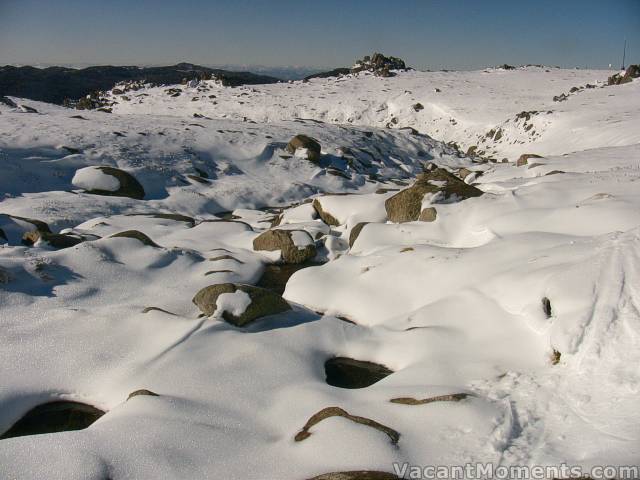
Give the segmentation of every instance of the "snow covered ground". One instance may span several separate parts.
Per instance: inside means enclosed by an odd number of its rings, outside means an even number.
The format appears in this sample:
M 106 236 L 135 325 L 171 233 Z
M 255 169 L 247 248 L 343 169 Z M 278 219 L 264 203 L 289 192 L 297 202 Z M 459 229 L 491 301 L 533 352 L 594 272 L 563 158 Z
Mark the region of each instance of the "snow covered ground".
M 362 75 L 262 86 L 227 88 L 211 82 L 179 87 L 179 96 L 167 95 L 168 87 L 150 87 L 114 96 L 113 113 L 74 110 L 16 98 L 17 107 L 0 106 L 0 435 L 34 407 L 57 399 L 83 402 L 107 412 L 84 430 L 0 439 L 0 477 L 10 479 L 307 479 L 329 472 L 368 470 L 393 472 L 393 462 L 422 466 L 487 462 L 496 466 L 577 465 L 587 474 L 594 465 L 640 465 L 640 81 L 603 88 L 608 72 L 531 67 L 470 72 L 404 72 L 391 79 Z M 389 222 L 386 201 L 413 183 L 427 163 L 441 166 L 484 192 L 474 198 L 431 196 L 419 208 L 435 207 L 435 221 Z M 249 285 L 274 286 L 264 279 L 290 255 L 304 255 L 313 254 L 287 282 L 282 295 L 291 308 L 238 327 L 228 320 L 248 314 L 259 301 Z M 336 356 L 384 365 L 387 376 L 365 388 L 343 389 L 327 383 L 325 362 Z M 214 315 L 207 317 L 191 299 L 206 286 L 239 285 L 213 300 Z M 286 143 L 299 133 L 318 139 L 322 152 L 319 162 L 308 161 L 306 151 L 288 152 Z M 258 238 L 272 229 L 287 231 L 290 252 L 260 249 Z M 374 427 L 338 414 L 303 430 L 306 421 L 326 407 L 339 407 L 351 415 L 375 421 Z M 468 157 L 443 142 L 476 148 L 499 163 Z M 145 198 L 117 196 L 137 179 Z M 513 162 L 524 153 L 540 154 L 521 167 Z M 57 234 L 78 244 L 56 249 Z M 589 83 L 561 103 L 552 98 Z M 23 234 L 38 228 L 36 242 L 23 242 Z M 131 174 L 135 180 L 115 176 L 107 167 Z M 158 394 L 126 397 L 141 388 Z M 429 179 L 431 189 L 447 183 Z

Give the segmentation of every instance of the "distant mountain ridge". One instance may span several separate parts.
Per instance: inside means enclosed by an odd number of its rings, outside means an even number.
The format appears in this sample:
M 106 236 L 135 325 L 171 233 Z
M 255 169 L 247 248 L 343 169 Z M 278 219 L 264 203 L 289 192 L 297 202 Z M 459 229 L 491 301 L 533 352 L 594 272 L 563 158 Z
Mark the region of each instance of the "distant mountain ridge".
M 227 84 L 233 86 L 248 84 L 267 84 L 279 82 L 280 79 L 266 75 L 255 74 L 250 72 L 241 72 L 205 67 L 188 63 L 180 63 L 172 66 L 152 67 L 120 66 L 94 66 L 81 69 L 58 67 L 39 68 L 28 66 L 19 67 L 11 66 L 0 67 L 0 96 L 12 96 L 58 104 L 62 104 L 65 99 L 78 99 L 95 91 L 112 89 L 116 83 L 129 80 L 144 80 L 156 84 L 178 84 L 184 79 L 209 78 L 213 75 L 224 78 Z

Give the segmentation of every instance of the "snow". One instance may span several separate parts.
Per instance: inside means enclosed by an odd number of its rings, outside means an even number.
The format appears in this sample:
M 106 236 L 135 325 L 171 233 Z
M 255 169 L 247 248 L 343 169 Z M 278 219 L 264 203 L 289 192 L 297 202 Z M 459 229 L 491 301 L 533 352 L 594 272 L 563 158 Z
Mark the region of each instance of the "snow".
M 44 402 L 61 399 L 82 401 L 107 412 L 86 430 L 0 440 L 0 478 L 57 478 L 87 480 L 245 478 L 250 480 L 310 478 L 326 472 L 370 469 L 393 472 L 392 464 L 449 465 L 484 462 L 499 466 L 572 464 L 587 470 L 596 465 L 636 465 L 640 456 L 639 373 L 640 311 L 640 82 L 602 88 L 610 72 L 528 67 L 467 72 L 403 72 L 385 79 L 366 74 L 283 84 L 228 88 L 206 81 L 180 87 L 182 95 L 170 98 L 163 87 L 146 87 L 115 98 L 114 113 L 78 111 L 17 98 L 40 112 L 30 115 L 0 103 L 0 230 L 0 309 L 0 432 L 4 432 L 28 410 Z M 293 309 L 238 328 L 223 322 L 222 311 L 240 316 L 251 302 L 244 291 L 219 295 L 216 316 L 203 318 L 191 299 L 203 287 L 223 283 L 256 285 L 270 263 L 280 261 L 279 252 L 254 252 L 253 240 L 273 224 L 290 231 L 295 246 L 317 245 L 319 265 L 304 268 L 291 275 L 283 295 Z M 463 167 L 477 173 L 466 178 L 485 194 L 453 203 L 426 196 L 422 204 L 437 209 L 436 222 L 389 223 L 384 201 L 413 182 L 428 161 L 455 172 Z M 366 389 L 348 390 L 326 384 L 323 363 L 336 355 L 383 364 L 394 372 Z M 297 443 L 293 437 L 313 414 L 332 405 L 391 427 L 402 434 L 396 447 L 379 431 L 335 416 L 313 426 L 309 438 Z M 46 221 L 53 232 L 83 234 L 88 241 L 67 249 L 22 245 L 21 238 L 35 225 L 19 217 Z M 97 170 L 98 166 L 118 167 L 134 176 L 146 189 L 145 200 L 89 194 L 79 190 L 118 190 L 117 180 Z M 318 165 L 286 152 L 286 142 L 299 133 L 318 139 L 324 152 Z M 456 393 L 470 394 L 465 400 L 412 406 L 389 402 L 397 397 L 425 398 Z M 511 163 L 479 163 L 443 143 L 452 140 L 465 149 L 476 144 L 485 156 Z M 159 246 L 110 235 L 138 229 Z M 538 166 L 514 166 L 522 153 L 539 153 Z M 318 216 L 313 200 L 340 224 L 327 226 Z M 557 103 L 551 97 L 588 83 L 594 84 Z M 359 222 L 368 222 L 350 248 L 349 235 Z M 126 396 L 144 387 L 160 396 Z M 500 127 L 503 137 L 493 141 L 485 133 Z M 516 114 L 536 110 L 527 123 Z M 205 89 L 216 93 L 215 106 Z
M 299 249 L 303 249 L 309 245 L 313 245 L 313 240 L 311 236 L 305 231 L 296 230 L 291 232 L 291 238 L 295 246 Z
M 238 290 L 233 293 L 224 293 L 219 295 L 216 301 L 216 316 L 221 317 L 224 312 L 227 312 L 235 316 L 239 316 L 243 314 L 251 303 L 251 298 L 245 291 Z
M 71 182 L 76 187 L 87 190 L 101 190 L 115 192 L 120 188 L 120 182 L 113 176 L 105 173 L 97 167 L 87 167 L 77 170 Z

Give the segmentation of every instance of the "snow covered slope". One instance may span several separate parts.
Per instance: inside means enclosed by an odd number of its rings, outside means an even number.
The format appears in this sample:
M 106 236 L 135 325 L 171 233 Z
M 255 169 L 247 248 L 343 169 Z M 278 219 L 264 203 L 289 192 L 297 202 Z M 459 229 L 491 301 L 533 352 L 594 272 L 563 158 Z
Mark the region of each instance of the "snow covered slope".
M 197 85 L 144 88 L 114 96 L 113 113 L 78 111 L 16 98 L 16 106 L 0 105 L 0 437 L 33 408 L 57 400 L 79 401 L 107 412 L 86 429 L 0 439 L 0 477 L 11 479 L 309 479 L 325 473 L 369 470 L 394 473 L 393 462 L 418 466 L 489 463 L 495 466 L 578 465 L 586 475 L 597 465 L 637 465 L 640 458 L 640 187 L 640 82 L 600 88 L 608 72 L 530 68 L 509 71 L 403 73 L 384 79 L 368 75 L 253 87 L 226 88 L 206 81 Z M 453 195 L 427 194 L 415 205 L 424 221 L 390 222 L 389 199 L 415 182 L 423 189 L 444 189 L 448 181 L 429 179 L 434 164 L 481 190 L 482 196 L 465 195 L 461 179 Z M 514 160 L 523 152 L 544 155 L 521 166 L 467 157 L 438 139 L 479 146 L 489 156 Z M 287 143 L 298 134 L 315 138 L 322 148 L 319 161 L 310 161 L 309 149 L 287 150 Z M 554 102 L 551 97 L 588 83 L 598 86 L 573 92 L 566 101 Z M 488 130 L 500 128 L 502 139 L 480 142 Z M 228 289 L 211 300 L 207 287 Z M 244 324 L 237 320 L 256 311 L 258 319 Z M 304 259 L 294 266 L 287 257 Z
M 216 118 L 250 119 L 260 122 L 274 122 L 296 118 L 310 118 L 330 123 L 399 128 L 410 127 L 444 142 L 456 141 L 465 151 L 473 145 L 487 157 L 514 161 L 523 153 L 555 155 L 605 146 L 623 146 L 640 142 L 640 86 L 638 82 L 612 87 L 603 87 L 612 72 L 595 70 L 569 70 L 539 67 L 523 67 L 513 70 L 491 69 L 467 72 L 399 72 L 394 78 L 381 78 L 369 73 L 303 82 L 242 87 L 229 89 L 219 87 L 213 82 L 206 82 L 194 87 L 180 87 L 181 95 L 174 98 L 166 93 L 167 88 L 157 87 L 108 96 L 110 100 L 118 102 L 113 109 L 119 113 L 151 113 L 190 116 L 196 113 Z M 553 97 L 568 94 L 567 100 L 556 102 Z

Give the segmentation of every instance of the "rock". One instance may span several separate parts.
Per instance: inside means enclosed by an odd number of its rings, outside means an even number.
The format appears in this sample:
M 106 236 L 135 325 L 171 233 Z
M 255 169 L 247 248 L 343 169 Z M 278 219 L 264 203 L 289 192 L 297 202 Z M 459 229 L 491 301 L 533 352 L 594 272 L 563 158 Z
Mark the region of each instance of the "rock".
M 435 208 L 433 207 L 428 207 L 421 210 L 418 220 L 424 222 L 431 222 L 435 221 L 437 216 L 437 212 Z
M 66 150 L 69 154 L 73 155 L 82 153 L 82 150 L 78 149 L 78 148 L 66 146 L 62 146 L 61 149 Z
M 309 136 L 300 134 L 292 138 L 287 145 L 286 149 L 290 154 L 295 154 L 298 149 L 306 149 L 307 153 L 307 159 L 314 163 L 319 163 L 321 152 L 321 145 L 317 140 Z
M 418 112 L 424 109 L 424 107 L 421 103 L 417 103 L 413 105 L 413 107 L 414 111 Z
M 130 174 L 122 170 L 113 167 L 103 166 L 97 167 L 88 167 L 78 170 L 72 181 L 73 185 L 84 189 L 86 193 L 99 195 L 127 197 L 140 200 L 145 198 L 145 191 L 141 184 Z M 91 173 L 89 169 L 94 169 L 98 170 L 103 174 L 113 177 L 119 182 L 119 187 L 113 190 L 109 190 L 93 187 Z
M 159 219 L 163 219 L 177 221 L 187 223 L 192 227 L 195 226 L 196 222 L 194 218 L 184 215 L 171 213 L 134 213 L 126 215 L 130 216 L 145 216 Z
M 393 373 L 393 371 L 382 365 L 367 361 L 356 360 L 348 357 L 333 357 L 325 362 L 325 367 L 326 381 L 329 385 L 341 388 L 352 389 L 364 388 L 374 384 Z
M 84 241 L 84 238 L 78 236 L 66 234 L 56 234 L 44 232 L 38 230 L 34 230 L 24 234 L 22 240 L 23 245 L 31 246 L 35 244 L 39 241 L 45 242 L 52 247 L 59 249 L 63 249 L 75 246 Z
M 5 96 L 0 96 L 0 104 L 3 104 L 11 108 L 17 108 L 18 106 L 14 101 L 9 98 Z
M 25 105 L 19 105 L 18 107 L 22 112 L 27 113 L 38 113 L 38 112 L 35 108 Z
M 392 444 L 396 445 L 400 437 L 400 433 L 393 429 L 368 418 L 352 415 L 341 408 L 337 407 L 327 407 L 318 412 L 311 417 L 309 419 L 300 431 L 295 435 L 294 440 L 299 442 L 309 438 L 312 434 L 309 430 L 316 425 L 325 419 L 338 416 L 345 418 L 359 424 L 373 428 L 387 435 L 390 439 Z
M 273 251 L 280 250 L 282 259 L 286 263 L 302 263 L 315 257 L 316 253 L 316 248 L 312 237 L 305 230 L 290 230 L 272 229 L 264 232 L 253 240 L 253 249 L 256 251 Z M 300 242 L 301 238 L 307 244 L 298 246 L 294 240 Z
M 391 56 L 388 57 L 380 53 L 374 53 L 371 57 L 365 56 L 362 60 L 358 60 L 351 69 L 350 73 L 358 73 L 364 71 L 368 71 L 373 73 L 378 76 L 387 77 L 395 75 L 390 70 L 407 70 L 405 62 L 399 58 Z
M 386 200 L 385 205 L 389 221 L 399 223 L 419 220 L 423 210 L 422 203 L 425 195 L 429 194 L 433 195 L 433 203 L 448 203 L 482 195 L 482 191 L 464 182 L 443 168 L 436 167 L 419 175 L 415 183 L 410 187 L 403 190 Z M 425 221 L 433 221 L 428 218 L 435 219 L 435 212 L 429 211 L 424 214 Z
M 552 365 L 556 365 L 560 362 L 561 358 L 561 352 L 555 349 L 554 348 L 551 354 L 550 359 Z
M 522 154 L 518 159 L 516 162 L 516 166 L 520 167 L 528 164 L 528 159 L 531 158 L 543 158 L 542 156 L 535 154 Z
M 158 307 L 148 306 L 150 307 L 145 307 L 142 311 L 143 314 L 145 314 L 153 311 L 157 311 L 162 312 L 169 315 L 176 316 L 176 314 L 168 311 L 164 309 Z
M 12 244 L 18 244 L 23 243 L 23 236 L 29 232 L 35 230 L 41 233 L 52 234 L 52 233 L 49 227 L 46 223 L 39 220 L 7 214 L 0 214 L 0 243 L 3 241 Z
M 551 303 L 548 297 L 543 297 L 541 302 L 543 311 L 546 317 L 549 318 L 552 316 L 552 312 Z
M 109 238 L 132 238 L 137 240 L 144 244 L 144 245 L 158 248 L 162 248 L 160 246 L 151 240 L 148 236 L 141 232 L 136 230 L 129 230 L 127 231 L 119 232 L 110 236 Z
M 129 394 L 127 398 L 127 401 L 134 397 L 139 396 L 159 396 L 159 395 L 149 390 L 145 389 L 139 389 Z
M 466 177 L 473 173 L 475 173 L 474 172 L 464 167 L 458 169 L 457 173 L 460 179 L 464 181 Z
M 331 226 L 339 226 L 340 222 L 333 216 L 329 213 L 323 210 L 321 203 L 319 199 L 314 199 L 312 205 L 315 210 L 324 223 Z
M 391 403 L 395 403 L 399 404 L 416 406 L 414 405 L 422 405 L 435 402 L 458 402 L 470 396 L 470 394 L 464 393 L 458 393 L 454 394 L 441 395 L 422 399 L 417 399 L 410 397 L 404 397 L 394 398 L 390 400 Z
M 247 294 L 251 301 L 242 314 L 237 316 L 227 311 L 222 312 L 222 318 L 229 323 L 239 327 L 245 326 L 256 319 L 290 310 L 291 308 L 287 302 L 279 295 L 270 290 L 243 284 L 224 283 L 224 284 L 211 285 L 200 290 L 193 298 L 193 302 L 205 315 L 210 316 L 214 314 L 218 309 L 217 300 L 220 295 L 241 291 Z
M 608 85 L 618 85 L 625 84 L 631 82 L 635 78 L 640 78 L 640 65 L 635 65 L 631 65 L 626 69 L 624 74 L 619 73 L 612 76 L 608 78 Z
M 85 429 L 101 417 L 105 412 L 89 405 L 77 402 L 69 401 L 55 401 L 40 405 L 30 410 L 7 431 L 0 438 L 3 439 L 31 435 L 69 431 Z
M 9 272 L 5 269 L 1 267 L 0 268 L 0 284 L 7 284 L 10 282 L 11 278 Z
M 363 471 L 357 471 L 335 472 L 322 474 L 314 477 L 308 480 L 402 480 L 392 473 L 377 471 L 361 470 Z
M 351 230 L 349 236 L 349 247 L 352 248 L 354 244 L 361 232 L 365 225 L 366 225 L 371 222 L 358 222 Z
M 296 264 L 272 264 L 266 265 L 265 269 L 261 277 L 257 283 L 257 286 L 263 288 L 268 289 L 280 295 L 283 294 L 289 279 L 294 273 L 302 269 L 322 265 L 320 262 L 307 261 L 307 262 Z

